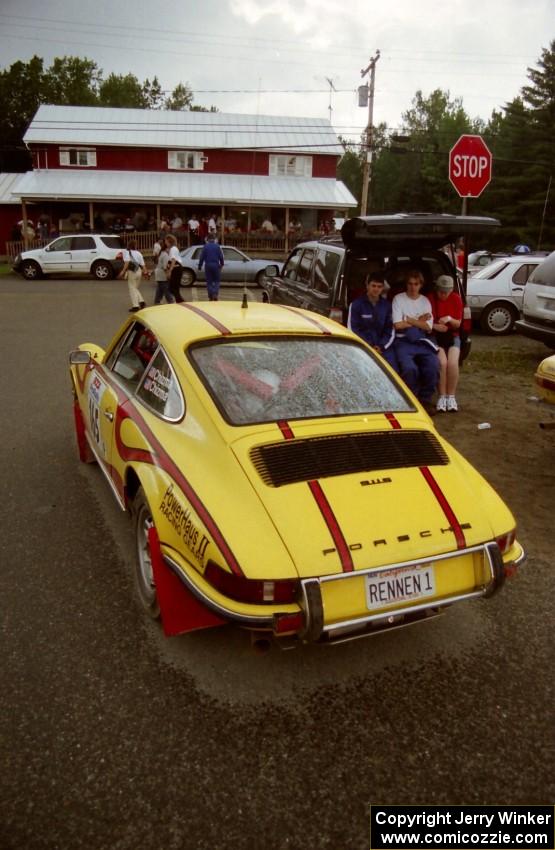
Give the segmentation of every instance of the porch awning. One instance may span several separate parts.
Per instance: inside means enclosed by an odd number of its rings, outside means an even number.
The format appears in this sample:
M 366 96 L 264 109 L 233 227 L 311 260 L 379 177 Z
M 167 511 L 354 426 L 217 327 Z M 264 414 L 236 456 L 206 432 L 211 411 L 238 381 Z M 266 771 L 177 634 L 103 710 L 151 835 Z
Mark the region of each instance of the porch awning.
M 343 183 L 332 178 L 275 177 L 250 175 L 116 171 L 54 169 L 26 172 L 11 190 L 25 200 L 63 200 L 164 203 L 280 206 L 340 209 L 356 207 L 357 201 Z

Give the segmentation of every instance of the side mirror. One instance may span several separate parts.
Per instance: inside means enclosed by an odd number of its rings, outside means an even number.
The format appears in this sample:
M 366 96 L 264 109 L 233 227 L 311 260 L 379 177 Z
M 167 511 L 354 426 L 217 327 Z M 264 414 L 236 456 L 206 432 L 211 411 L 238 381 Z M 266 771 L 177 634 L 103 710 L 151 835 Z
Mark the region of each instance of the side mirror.
M 88 364 L 91 359 L 91 352 L 79 349 L 78 349 L 70 352 L 69 357 L 69 361 L 71 365 L 81 365 Z
M 265 268 L 264 272 L 265 276 L 270 278 L 278 276 L 279 272 L 279 267 L 276 265 L 270 265 Z

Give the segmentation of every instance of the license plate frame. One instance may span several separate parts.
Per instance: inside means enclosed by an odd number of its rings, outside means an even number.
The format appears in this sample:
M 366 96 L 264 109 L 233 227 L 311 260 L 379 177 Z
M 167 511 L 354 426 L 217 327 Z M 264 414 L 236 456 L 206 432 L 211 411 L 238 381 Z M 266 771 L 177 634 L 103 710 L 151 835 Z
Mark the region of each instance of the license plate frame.
M 433 597 L 436 593 L 434 563 L 428 563 L 395 568 L 377 573 L 370 573 L 365 576 L 365 594 L 367 610 L 372 611 L 400 606 Z

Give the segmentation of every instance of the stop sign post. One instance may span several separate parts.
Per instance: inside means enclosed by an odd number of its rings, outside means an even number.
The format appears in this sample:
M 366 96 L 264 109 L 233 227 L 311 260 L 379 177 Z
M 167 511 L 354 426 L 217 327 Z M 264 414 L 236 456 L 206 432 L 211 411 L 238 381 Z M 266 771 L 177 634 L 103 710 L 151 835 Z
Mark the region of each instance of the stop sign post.
M 464 198 L 479 196 L 490 182 L 492 173 L 492 155 L 484 141 L 479 135 L 462 135 L 451 149 L 449 156 L 449 179 L 460 196 Z

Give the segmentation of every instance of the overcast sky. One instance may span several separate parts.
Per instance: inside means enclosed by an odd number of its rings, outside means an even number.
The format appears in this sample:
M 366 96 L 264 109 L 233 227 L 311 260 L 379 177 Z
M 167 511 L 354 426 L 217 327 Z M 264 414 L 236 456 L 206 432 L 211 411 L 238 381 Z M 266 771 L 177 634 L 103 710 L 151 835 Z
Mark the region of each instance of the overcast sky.
M 516 96 L 527 81 L 527 67 L 533 66 L 555 35 L 555 0 L 534 0 L 533 5 L 516 0 L 348 0 L 166 0 L 159 4 L 139 0 L 94 0 L 0 0 L 0 66 L 5 69 L 18 60 L 27 61 L 36 53 L 49 65 L 56 56 L 73 55 L 93 59 L 104 73 L 135 74 L 141 82 L 156 75 L 163 89 L 170 91 L 180 82 L 190 84 L 196 105 L 214 105 L 224 112 L 297 116 L 330 117 L 337 132 L 358 140 L 369 112 L 357 105 L 356 90 L 362 81 L 360 73 L 378 49 L 382 54 L 376 66 L 375 123 L 386 122 L 390 128 L 398 127 L 418 88 L 427 95 L 437 87 L 449 91 L 452 98 L 460 97 L 469 116 L 485 118 Z

